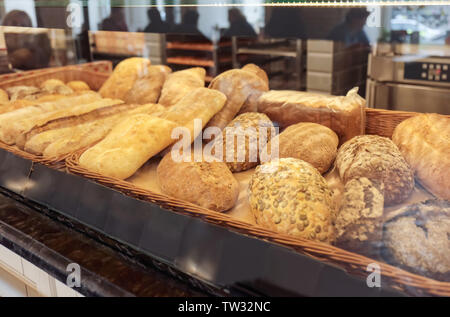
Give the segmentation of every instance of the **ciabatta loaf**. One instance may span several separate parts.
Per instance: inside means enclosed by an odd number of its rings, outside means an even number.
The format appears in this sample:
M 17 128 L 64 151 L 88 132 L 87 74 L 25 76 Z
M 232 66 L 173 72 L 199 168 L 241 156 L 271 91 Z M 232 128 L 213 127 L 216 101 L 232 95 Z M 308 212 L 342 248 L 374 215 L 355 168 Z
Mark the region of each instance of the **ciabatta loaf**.
M 160 96 L 162 87 L 168 75 L 171 71 L 170 67 L 164 66 L 159 65 L 157 66 L 150 66 L 148 69 L 148 74 L 141 78 L 137 79 L 130 90 L 127 94 L 125 98 L 125 103 L 135 103 L 139 104 L 156 103 Z
M 81 155 L 79 161 L 80 166 L 103 175 L 121 179 L 126 179 L 135 173 L 146 161 L 172 143 L 171 132 L 177 126 L 174 122 L 144 114 L 137 114 L 123 120 L 100 142 L 90 148 Z
M 392 139 L 406 160 L 412 168 L 421 184 L 436 196 L 443 199 L 450 200 L 450 117 L 436 114 L 421 114 L 410 118 L 402 122 L 395 128 Z

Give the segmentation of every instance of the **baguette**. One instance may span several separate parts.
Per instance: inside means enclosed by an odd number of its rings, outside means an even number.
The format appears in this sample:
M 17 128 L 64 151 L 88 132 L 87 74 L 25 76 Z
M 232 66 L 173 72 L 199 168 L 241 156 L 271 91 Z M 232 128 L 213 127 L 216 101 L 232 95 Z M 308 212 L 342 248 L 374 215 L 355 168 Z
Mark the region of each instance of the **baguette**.
M 103 140 L 92 147 L 82 154 L 79 160 L 80 166 L 103 175 L 120 179 L 126 179 L 135 173 L 146 161 L 172 143 L 171 134 L 172 130 L 177 126 L 174 122 L 145 114 L 138 114 L 127 118 L 119 123 Z
M 199 67 L 195 67 L 184 70 L 175 72 L 169 75 L 162 88 L 161 95 L 158 102 L 159 103 L 167 107 L 174 105 L 178 102 L 193 89 L 200 88 L 205 86 L 205 77 L 206 73 L 205 69 Z
M 2 141 L 8 144 L 15 143 L 22 149 L 26 140 L 26 136 L 25 134 L 35 127 L 42 125 L 52 120 L 69 116 L 84 114 L 100 108 L 116 105 L 122 103 L 122 101 L 118 99 L 114 100 L 112 99 L 102 99 L 91 103 L 83 104 L 67 109 L 61 109 L 40 114 L 32 117 L 19 120 L 4 126 L 4 132 Z
M 115 68 L 112 74 L 105 82 L 100 89 L 99 92 L 104 98 L 108 98 L 119 99 L 124 100 L 126 96 L 130 90 L 133 86 L 136 80 L 144 76 L 148 73 L 148 67 L 150 66 L 150 62 L 147 58 L 134 57 L 128 58 L 120 62 Z
M 9 103 L 9 97 L 6 91 L 2 89 L 0 89 L 0 104 L 5 104 Z
M 99 115 L 95 116 L 92 112 L 81 116 L 71 118 L 68 120 L 63 120 L 52 125 L 53 129 L 48 128 L 29 136 L 25 145 L 25 151 L 29 152 L 36 155 L 42 155 L 46 157 L 57 157 L 64 156 L 85 147 L 90 146 L 102 140 L 111 130 L 115 125 L 125 118 L 132 115 L 141 113 L 148 114 L 155 113 L 165 108 L 163 106 L 152 104 L 135 107 L 137 105 L 128 105 L 124 104 L 113 107 L 106 107 L 112 109 L 101 109 L 93 111 Z

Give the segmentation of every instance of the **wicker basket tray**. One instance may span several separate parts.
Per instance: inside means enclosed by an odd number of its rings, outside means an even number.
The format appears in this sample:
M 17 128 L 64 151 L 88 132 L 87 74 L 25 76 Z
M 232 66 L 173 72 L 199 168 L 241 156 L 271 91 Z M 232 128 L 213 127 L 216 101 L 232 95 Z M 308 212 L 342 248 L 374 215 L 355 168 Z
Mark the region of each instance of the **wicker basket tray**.
M 112 64 L 109 62 L 102 62 L 100 63 L 91 63 L 72 66 L 45 69 L 37 71 L 33 71 L 27 74 L 21 73 L 17 76 L 11 79 L 0 82 L 0 88 L 4 89 L 9 87 L 21 85 L 38 86 L 44 81 L 48 79 L 58 79 L 64 82 L 75 80 L 80 80 L 86 82 L 92 90 L 99 90 L 102 85 L 110 75 L 112 68 Z M 65 159 L 70 155 L 66 155 L 57 157 L 47 157 L 37 156 L 24 151 L 14 146 L 10 146 L 0 142 L 0 148 L 4 149 L 20 157 L 58 169 L 65 167 Z M 97 69 L 100 71 L 91 71 Z
M 79 166 L 78 161 L 83 151 L 78 151 L 66 159 L 66 166 L 70 172 L 92 179 L 101 184 L 117 190 L 135 198 L 155 203 L 164 208 L 183 214 L 199 217 L 208 222 L 226 227 L 230 230 L 236 231 L 286 246 L 299 252 L 341 267 L 352 274 L 366 278 L 368 274 L 366 270 L 368 265 L 372 263 L 379 263 L 384 283 L 386 282 L 392 287 L 408 294 L 415 295 L 427 295 L 450 296 L 450 283 L 435 280 L 408 272 L 402 269 L 324 243 L 298 238 L 272 231 L 240 220 L 225 213 L 216 212 L 181 200 L 140 188 L 127 181 L 101 175 L 87 170 Z M 374 109 L 367 109 L 367 115 L 366 134 L 376 134 L 390 137 L 396 125 L 409 117 L 416 115 L 416 113 L 391 111 Z

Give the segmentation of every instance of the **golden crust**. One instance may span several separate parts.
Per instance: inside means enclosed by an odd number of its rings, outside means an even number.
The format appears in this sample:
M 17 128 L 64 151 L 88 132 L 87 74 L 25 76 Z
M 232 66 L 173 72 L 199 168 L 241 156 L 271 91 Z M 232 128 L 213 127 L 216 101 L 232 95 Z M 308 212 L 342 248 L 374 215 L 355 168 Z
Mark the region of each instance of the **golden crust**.
M 221 140 L 217 138 L 216 142 L 222 142 L 222 148 L 223 160 L 232 172 L 238 172 L 247 170 L 258 165 L 260 149 L 259 145 L 260 143 L 265 146 L 267 142 L 271 137 L 273 125 L 269 118 L 265 115 L 260 113 L 256 113 L 249 112 L 240 115 L 233 120 L 223 131 Z M 268 134 L 261 134 L 261 128 L 265 128 Z M 238 142 L 239 138 L 245 138 L 244 142 Z M 228 153 L 230 157 L 226 157 Z
M 157 173 L 158 181 L 162 190 L 170 196 L 184 200 L 212 210 L 222 212 L 231 209 L 235 204 L 237 200 L 239 192 L 239 184 L 227 167 L 223 162 L 195 162 L 192 157 L 190 162 L 174 162 L 170 152 L 164 156 L 157 168 Z
M 270 148 L 272 142 L 278 141 L 279 147 L 279 157 L 281 158 L 290 157 L 300 159 L 309 163 L 315 167 L 322 174 L 328 170 L 333 162 L 336 156 L 339 140 L 336 134 L 330 129 L 322 125 L 308 122 L 309 123 L 300 123 L 292 125 L 287 128 L 268 143 L 268 148 Z
M 205 86 L 205 80 L 206 72 L 204 68 L 199 67 L 195 67 L 184 70 L 175 72 L 169 75 L 164 83 L 158 103 L 163 105 L 167 107 L 174 105 L 178 102 L 193 89 L 200 88 Z
M 0 104 L 5 104 L 9 103 L 9 97 L 6 91 L 2 89 L 0 89 Z
M 148 74 L 145 76 L 136 80 L 130 90 L 127 94 L 125 98 L 125 102 L 130 103 L 144 104 L 149 103 L 156 103 L 160 96 L 162 88 L 168 74 L 168 67 L 156 66 L 150 66 L 148 69 Z
M 239 69 L 234 69 L 225 72 L 214 78 L 210 83 L 209 88 L 221 91 L 227 97 L 227 101 L 223 109 L 214 116 L 207 125 L 207 127 L 217 127 L 221 129 L 228 125 L 239 112 L 246 101 L 251 104 L 256 105 L 256 101 L 262 93 L 268 90 L 267 83 L 255 74 L 250 72 Z
M 90 88 L 88 84 L 86 82 L 78 80 L 79 81 L 71 81 L 67 83 L 67 87 L 71 88 L 73 91 L 78 92 L 82 91 L 86 91 L 90 90 Z
M 413 171 L 405 160 L 396 146 L 390 139 L 375 135 L 364 135 L 355 137 L 341 146 L 337 154 L 336 161 L 336 165 L 339 171 L 341 180 L 345 183 L 353 178 L 366 177 L 372 181 L 384 184 L 385 189 L 384 200 L 386 206 L 402 202 L 408 198 L 414 188 L 414 178 Z
M 408 119 L 399 124 L 394 131 L 392 138 L 393 142 L 397 145 L 401 153 L 412 168 L 421 184 L 436 196 L 443 199 L 450 200 L 450 118 L 444 115 L 432 114 L 421 114 Z
M 171 132 L 177 125 L 173 122 L 145 114 L 137 114 L 123 120 L 118 124 L 114 128 L 104 139 L 83 153 L 79 160 L 80 166 L 103 175 L 121 179 L 127 178 L 134 174 L 146 161 L 172 143 Z
M 249 200 L 252 212 L 258 224 L 269 229 L 298 237 L 330 243 L 334 238 L 333 223 L 332 194 L 325 180 L 313 166 L 301 160 L 292 158 L 282 158 L 258 166 L 249 183 Z
M 112 74 L 105 82 L 100 89 L 99 92 L 104 98 L 116 98 L 124 100 L 127 94 L 134 84 L 137 79 L 142 77 L 146 75 L 148 71 L 148 67 L 150 66 L 150 60 L 146 58 L 132 57 L 133 58 L 128 58 L 120 62 L 115 68 Z

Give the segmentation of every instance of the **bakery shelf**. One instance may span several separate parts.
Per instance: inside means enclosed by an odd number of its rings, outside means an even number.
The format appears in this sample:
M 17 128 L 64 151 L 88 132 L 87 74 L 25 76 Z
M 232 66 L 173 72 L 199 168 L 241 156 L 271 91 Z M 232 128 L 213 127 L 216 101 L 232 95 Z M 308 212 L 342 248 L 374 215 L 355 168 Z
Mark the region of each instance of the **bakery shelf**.
M 183 42 L 167 42 L 166 44 L 166 48 L 169 49 L 189 50 L 208 51 L 213 51 L 216 47 L 221 48 L 229 46 L 231 46 L 231 41 L 227 42 L 220 42 L 216 44 L 216 46 L 212 43 L 195 43 L 187 42 L 189 43 Z
M 189 57 L 167 57 L 167 63 L 170 64 L 186 65 L 193 66 L 214 67 L 215 67 L 215 64 L 213 60 L 198 59 Z M 219 63 L 222 64 L 227 63 L 231 63 L 231 58 L 226 57 L 224 58 L 219 59 Z

